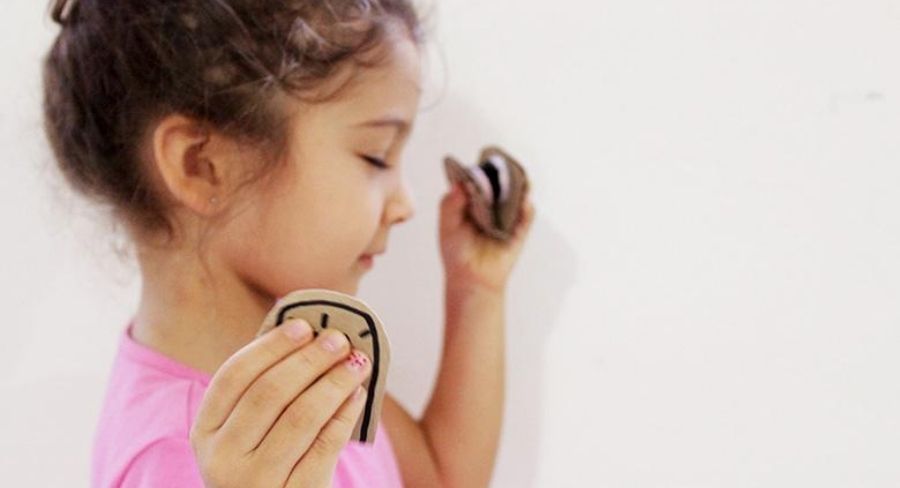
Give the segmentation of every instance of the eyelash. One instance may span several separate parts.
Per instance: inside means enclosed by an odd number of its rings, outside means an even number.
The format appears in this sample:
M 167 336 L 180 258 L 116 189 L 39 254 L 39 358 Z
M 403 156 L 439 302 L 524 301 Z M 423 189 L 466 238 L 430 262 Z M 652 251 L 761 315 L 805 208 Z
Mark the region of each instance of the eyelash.
M 374 166 L 378 167 L 380 169 L 388 169 L 389 167 L 383 160 L 376 158 L 368 156 L 362 156 L 362 158 Z

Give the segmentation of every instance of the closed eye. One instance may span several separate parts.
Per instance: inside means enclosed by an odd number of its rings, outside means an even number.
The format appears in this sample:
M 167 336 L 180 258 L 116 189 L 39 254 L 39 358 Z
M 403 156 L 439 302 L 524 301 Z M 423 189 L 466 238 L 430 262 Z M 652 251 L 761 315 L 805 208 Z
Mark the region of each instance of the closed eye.
M 374 157 L 363 155 L 362 158 L 374 166 L 378 167 L 380 169 L 387 169 L 390 167 L 382 160 Z

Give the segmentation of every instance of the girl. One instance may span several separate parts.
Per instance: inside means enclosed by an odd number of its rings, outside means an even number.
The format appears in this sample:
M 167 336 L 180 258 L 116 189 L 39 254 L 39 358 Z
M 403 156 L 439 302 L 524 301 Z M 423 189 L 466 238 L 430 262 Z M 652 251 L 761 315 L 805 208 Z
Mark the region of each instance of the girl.
M 352 294 L 378 255 L 386 251 L 390 229 L 414 215 L 400 160 L 419 105 L 422 35 L 417 15 L 407 0 L 71 0 L 53 4 L 53 18 L 63 26 L 44 62 L 45 130 L 63 173 L 76 189 L 110 207 L 133 240 L 143 283 L 139 309 L 122 333 L 94 443 L 92 486 L 211 487 L 487 486 L 490 479 L 499 437 L 504 385 L 504 313 L 506 284 L 534 216 L 527 200 L 514 239 L 502 244 L 483 238 L 463 215 L 467 197 L 454 187 L 440 204 L 440 246 L 445 275 L 446 318 L 443 357 L 433 395 L 421 419 L 414 418 L 388 394 L 373 447 L 348 441 L 366 396 L 358 386 L 370 372 L 369 362 L 338 333 L 323 333 L 313 339 L 308 323 L 292 322 L 253 339 L 265 314 L 278 297 L 298 288 L 328 288 Z

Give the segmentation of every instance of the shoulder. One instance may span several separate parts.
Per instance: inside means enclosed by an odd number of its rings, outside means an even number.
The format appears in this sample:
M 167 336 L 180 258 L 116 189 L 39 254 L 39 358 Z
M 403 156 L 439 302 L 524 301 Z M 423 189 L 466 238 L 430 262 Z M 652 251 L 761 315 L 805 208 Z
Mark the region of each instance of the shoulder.
M 189 439 L 177 437 L 167 437 L 159 439 L 144 447 L 132 460 L 124 472 L 120 486 L 124 488 L 145 488 L 168 486 L 173 486 L 189 488 L 194 487 L 204 487 Z
M 152 485 L 142 481 L 153 475 L 168 477 L 190 474 L 195 472 L 193 455 L 189 440 L 190 426 L 206 386 L 184 378 L 175 377 L 150 368 L 134 368 L 129 365 L 113 373 L 95 432 L 92 461 L 92 476 L 97 486 L 120 486 L 120 480 L 126 486 L 182 486 L 182 483 L 166 483 L 164 478 L 154 478 Z M 173 470 L 153 468 L 155 466 L 174 466 Z

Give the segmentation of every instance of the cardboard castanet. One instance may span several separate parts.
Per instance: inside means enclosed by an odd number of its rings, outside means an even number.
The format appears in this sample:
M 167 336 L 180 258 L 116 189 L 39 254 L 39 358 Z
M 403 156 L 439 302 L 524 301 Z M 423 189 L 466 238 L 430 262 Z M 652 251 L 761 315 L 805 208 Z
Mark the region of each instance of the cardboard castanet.
M 359 349 L 369 357 L 372 363 L 372 373 L 361 385 L 367 390 L 366 404 L 353 430 L 352 439 L 364 443 L 373 444 L 380 416 L 390 361 L 390 345 L 382 323 L 373 310 L 359 299 L 333 290 L 317 289 L 293 291 L 277 301 L 264 320 L 258 336 L 291 319 L 304 319 L 310 324 L 316 337 L 324 329 L 334 329 L 344 333 L 353 348 Z
M 524 167 L 514 158 L 497 146 L 487 146 L 481 152 L 478 164 L 466 167 L 451 156 L 446 156 L 444 162 L 446 175 L 451 184 L 461 184 L 468 197 L 467 214 L 479 230 L 487 236 L 500 240 L 506 240 L 511 237 L 519 220 L 523 202 L 529 190 L 529 181 Z

